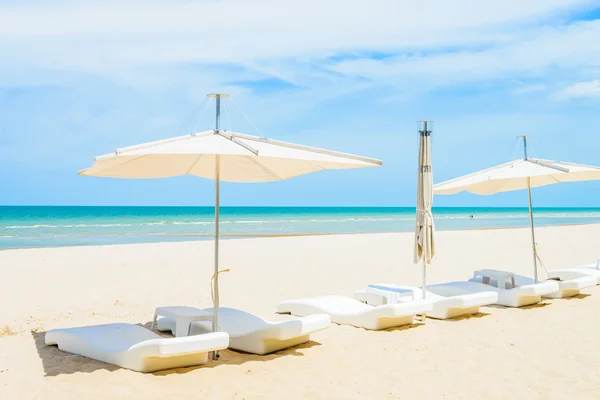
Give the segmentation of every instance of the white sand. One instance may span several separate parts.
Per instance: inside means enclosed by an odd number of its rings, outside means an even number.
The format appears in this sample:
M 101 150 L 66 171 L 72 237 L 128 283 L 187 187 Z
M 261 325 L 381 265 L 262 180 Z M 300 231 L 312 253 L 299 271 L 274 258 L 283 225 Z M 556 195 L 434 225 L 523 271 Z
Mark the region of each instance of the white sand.
M 301 399 L 490 398 L 591 399 L 600 397 L 600 286 L 587 291 L 590 295 L 568 300 L 545 301 L 543 305 L 522 309 L 486 308 L 474 318 L 451 321 L 429 321 L 424 326 L 376 332 L 336 325 L 315 335 L 309 344 L 263 357 L 225 351 L 220 362 L 205 366 L 144 375 L 62 352 L 43 344 L 43 332 L 49 329 L 121 321 L 148 324 L 157 305 L 210 306 L 210 277 L 212 273 L 212 242 L 171 243 L 0 251 L 0 399 L 190 399 L 213 398 L 236 399 Z M 383 282 L 420 285 L 420 267 L 412 265 L 412 234 L 372 234 L 235 240 L 222 241 L 222 266 L 232 271 L 221 276 L 221 297 L 223 305 L 241 308 L 271 319 L 292 318 L 273 314 L 278 301 L 298 297 L 327 294 L 351 294 L 368 283 Z M 440 232 L 437 237 L 437 256 L 428 276 L 430 283 L 467 279 L 476 268 L 500 268 L 531 276 L 530 238 L 528 229 Z M 600 254 L 600 225 L 538 228 L 539 252 L 549 269 L 594 262 Z

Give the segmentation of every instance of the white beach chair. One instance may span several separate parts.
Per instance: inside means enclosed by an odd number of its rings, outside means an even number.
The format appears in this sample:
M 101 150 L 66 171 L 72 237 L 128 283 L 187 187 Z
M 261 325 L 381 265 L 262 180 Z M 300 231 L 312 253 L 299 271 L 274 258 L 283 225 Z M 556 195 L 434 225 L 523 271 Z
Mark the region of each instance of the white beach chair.
M 558 290 L 558 284 L 555 282 L 545 282 L 537 284 L 521 286 L 510 289 L 498 288 L 490 285 L 472 281 L 460 281 L 456 282 L 451 282 L 427 286 L 427 290 L 432 293 L 447 297 L 452 296 L 466 295 L 475 293 L 494 292 L 498 295 L 498 301 L 494 304 L 510 307 L 519 307 L 536 304 L 542 300 L 542 296 Z
M 331 316 L 331 321 L 343 325 L 350 325 L 371 330 L 378 330 L 412 324 L 414 315 L 430 311 L 433 306 L 432 302 L 427 300 L 421 300 L 398 304 L 383 305 L 374 307 L 354 299 L 342 296 L 322 296 L 281 302 L 278 306 L 278 313 L 289 313 L 299 316 L 305 316 L 315 314 L 325 313 Z
M 310 338 L 310 334 L 329 327 L 331 322 L 330 316 L 322 314 L 289 321 L 275 322 L 268 321 L 254 315 L 241 310 L 231 308 L 221 307 L 218 312 L 219 331 L 229 334 L 229 348 L 249 353 L 263 355 L 308 342 Z M 190 327 L 190 335 L 212 332 L 212 322 L 194 321 Z M 171 318 L 162 318 L 158 320 L 157 327 L 159 331 L 175 331 L 175 320 Z M 212 308 L 202 311 L 212 312 Z
M 497 303 L 498 299 L 498 294 L 492 291 L 487 291 L 463 295 L 446 296 L 437 294 L 427 290 L 426 293 L 426 299 L 433 302 L 433 306 L 432 310 L 427 312 L 427 317 L 439 319 L 447 319 L 465 315 L 469 315 L 479 313 L 479 307 Z M 422 298 L 422 290 L 420 288 L 390 284 L 376 284 L 374 285 L 369 285 L 367 289 L 355 293 L 354 297 L 359 300 L 371 305 L 376 305 L 408 302 Z M 396 296 L 400 291 L 408 292 L 412 295 L 408 298 L 405 296 Z
M 552 273 L 552 271 L 548 271 L 550 278 L 547 282 L 556 282 L 558 285 L 558 290 L 554 292 L 544 295 L 543 297 L 556 299 L 576 296 L 580 294 L 581 290 L 586 288 L 595 286 L 599 280 L 595 277 L 591 276 L 569 277 L 559 273 Z M 515 275 L 515 281 L 517 286 L 521 286 L 535 284 L 535 279 L 528 277 L 519 275 Z
M 516 275 L 510 272 L 496 270 L 484 269 L 475 272 L 470 281 L 484 283 L 497 287 L 507 289 L 511 289 L 517 287 L 536 285 L 535 279 L 526 276 Z M 562 279 L 554 274 L 549 280 L 536 283 L 539 284 L 550 282 L 556 283 L 556 290 L 549 293 L 543 294 L 543 297 L 550 298 L 559 298 L 570 297 L 578 295 L 581 289 L 595 285 L 594 278 L 584 277 L 569 279 Z
M 149 330 L 140 326 L 126 323 L 112 323 L 104 325 L 49 330 L 45 335 L 45 344 L 50 345 L 58 345 L 59 350 L 80 355 L 114 365 L 140 372 L 151 372 L 166 369 L 194 366 L 204 364 L 208 362 L 208 352 L 226 349 L 230 340 L 226 333 L 212 333 L 200 336 L 177 338 L 164 338 Z
M 584 277 L 591 277 L 596 278 L 596 284 L 600 284 L 600 260 L 599 258 L 596 264 L 592 264 L 586 265 L 565 269 L 553 270 L 549 271 L 549 275 L 557 277 L 564 280 L 573 279 Z

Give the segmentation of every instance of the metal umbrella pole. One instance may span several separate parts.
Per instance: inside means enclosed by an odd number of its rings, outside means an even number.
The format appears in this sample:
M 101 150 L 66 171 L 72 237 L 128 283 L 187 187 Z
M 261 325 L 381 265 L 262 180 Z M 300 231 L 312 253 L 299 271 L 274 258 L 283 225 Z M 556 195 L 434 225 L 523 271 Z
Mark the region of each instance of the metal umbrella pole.
M 531 177 L 527 177 L 528 189 L 529 211 L 530 224 L 532 241 L 533 262 L 534 270 L 534 279 L 535 283 L 538 283 L 537 257 L 534 222 L 533 213 L 532 203 L 531 186 Z M 526 160 L 528 159 L 527 146 L 527 136 L 521 136 L 523 140 L 524 148 L 524 159 Z
M 220 217 L 220 155 L 215 155 L 215 226 L 214 249 L 214 264 L 213 287 L 213 317 L 212 328 L 213 332 L 217 332 L 219 329 L 218 321 L 219 299 L 219 247 L 220 225 L 219 221 Z M 220 130 L 220 109 L 221 97 L 227 95 L 213 94 L 208 96 L 216 98 L 216 114 L 215 131 L 217 134 Z M 213 360 L 217 360 L 220 356 L 216 350 L 213 354 Z

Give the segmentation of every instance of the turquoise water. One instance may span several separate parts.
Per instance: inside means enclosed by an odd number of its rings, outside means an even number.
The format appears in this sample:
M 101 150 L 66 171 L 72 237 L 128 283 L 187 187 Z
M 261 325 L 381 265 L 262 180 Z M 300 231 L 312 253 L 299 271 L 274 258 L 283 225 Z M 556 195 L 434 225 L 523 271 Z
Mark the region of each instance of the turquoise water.
M 90 207 L 0 206 L 0 249 L 152 242 L 212 239 L 211 235 L 214 231 L 214 207 Z M 415 208 L 405 207 L 221 207 L 221 232 L 225 237 L 306 234 L 362 233 L 413 231 Z M 434 208 L 433 212 L 437 230 L 447 230 L 508 227 L 523 227 L 529 224 L 527 208 Z M 535 208 L 535 226 L 593 223 L 600 223 L 600 208 Z

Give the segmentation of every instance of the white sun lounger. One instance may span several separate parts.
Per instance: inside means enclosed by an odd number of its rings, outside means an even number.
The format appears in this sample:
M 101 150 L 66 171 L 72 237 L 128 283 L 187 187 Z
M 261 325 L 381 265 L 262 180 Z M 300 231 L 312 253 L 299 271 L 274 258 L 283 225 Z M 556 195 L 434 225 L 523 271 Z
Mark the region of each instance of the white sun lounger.
M 484 283 L 493 286 L 507 289 L 511 289 L 517 287 L 536 285 L 535 279 L 529 277 L 515 274 L 511 272 L 485 269 L 476 271 L 470 281 Z M 550 298 L 561 298 L 575 296 L 579 294 L 581 289 L 595 285 L 593 278 L 585 277 L 570 279 L 565 279 L 555 275 L 548 280 L 539 282 L 536 284 L 549 283 L 556 283 L 556 290 L 549 293 L 543 294 L 543 297 Z
M 553 270 L 548 272 L 553 276 L 556 276 L 563 280 L 580 278 L 581 277 L 592 277 L 596 278 L 597 282 L 596 284 L 600 284 L 600 258 L 596 264 L 585 265 L 566 269 Z
M 447 319 L 465 315 L 475 314 L 479 312 L 479 307 L 488 305 L 498 303 L 498 294 L 492 291 L 487 291 L 476 293 L 461 295 L 455 295 L 447 296 L 434 293 L 430 291 L 426 291 L 426 299 L 433 302 L 433 306 L 432 310 L 427 312 L 427 317 L 439 319 Z M 366 290 L 355 293 L 355 298 L 371 305 L 375 305 L 397 303 L 402 303 L 422 298 L 422 291 L 420 288 L 390 284 L 376 284 L 374 285 L 369 285 Z M 413 295 L 408 298 L 404 296 L 400 297 L 396 296 L 397 291 L 408 291 Z M 452 285 L 451 282 L 445 285 Z
M 331 322 L 330 316 L 322 314 L 289 321 L 275 322 L 268 321 L 254 315 L 241 310 L 231 308 L 221 307 L 219 311 L 219 331 L 229 334 L 229 348 L 249 353 L 263 355 L 308 342 L 310 338 L 310 334 L 329 327 Z M 212 331 L 212 322 L 195 321 L 191 323 L 190 334 L 202 334 Z M 175 327 L 175 320 L 168 318 L 160 318 L 157 325 L 159 331 L 169 330 L 174 333 Z M 203 311 L 212 312 L 212 308 Z
M 225 349 L 228 345 L 230 339 L 226 333 L 212 333 L 200 336 L 176 338 L 164 338 L 149 330 L 140 326 L 126 323 L 113 323 L 111 324 L 63 329 L 56 329 L 48 331 L 45 336 L 45 344 L 50 345 L 57 345 L 60 350 L 80 355 L 114 365 L 140 372 L 152 372 L 160 370 L 193 366 L 204 364 L 208 362 L 208 352 Z
M 421 300 L 398 304 L 392 304 L 373 307 L 355 299 L 342 296 L 322 296 L 281 302 L 278 306 L 278 313 L 290 313 L 294 315 L 301 316 L 323 313 L 330 314 L 332 322 L 343 325 L 350 325 L 371 330 L 378 330 L 412 324 L 414 315 L 430 311 L 433 306 L 431 301 Z
M 503 289 L 479 282 L 467 281 L 460 281 L 427 286 L 428 291 L 443 296 L 454 296 L 493 291 L 498 294 L 498 300 L 496 304 L 509 307 L 520 307 L 538 303 L 542 300 L 542 296 L 558 290 L 558 284 L 555 282 L 545 282 L 532 285 L 521 286 L 511 289 Z
M 570 277 L 570 278 L 560 273 L 551 273 L 554 271 L 549 271 L 550 278 L 551 279 L 545 282 L 556 282 L 558 285 L 558 290 L 554 292 L 545 295 L 542 297 L 551 298 L 562 298 L 571 297 L 579 295 L 581 290 L 590 287 L 597 285 L 597 278 L 592 276 Z M 515 275 L 515 282 L 517 286 L 521 286 L 535 284 L 535 279 L 528 277 L 519 275 Z

